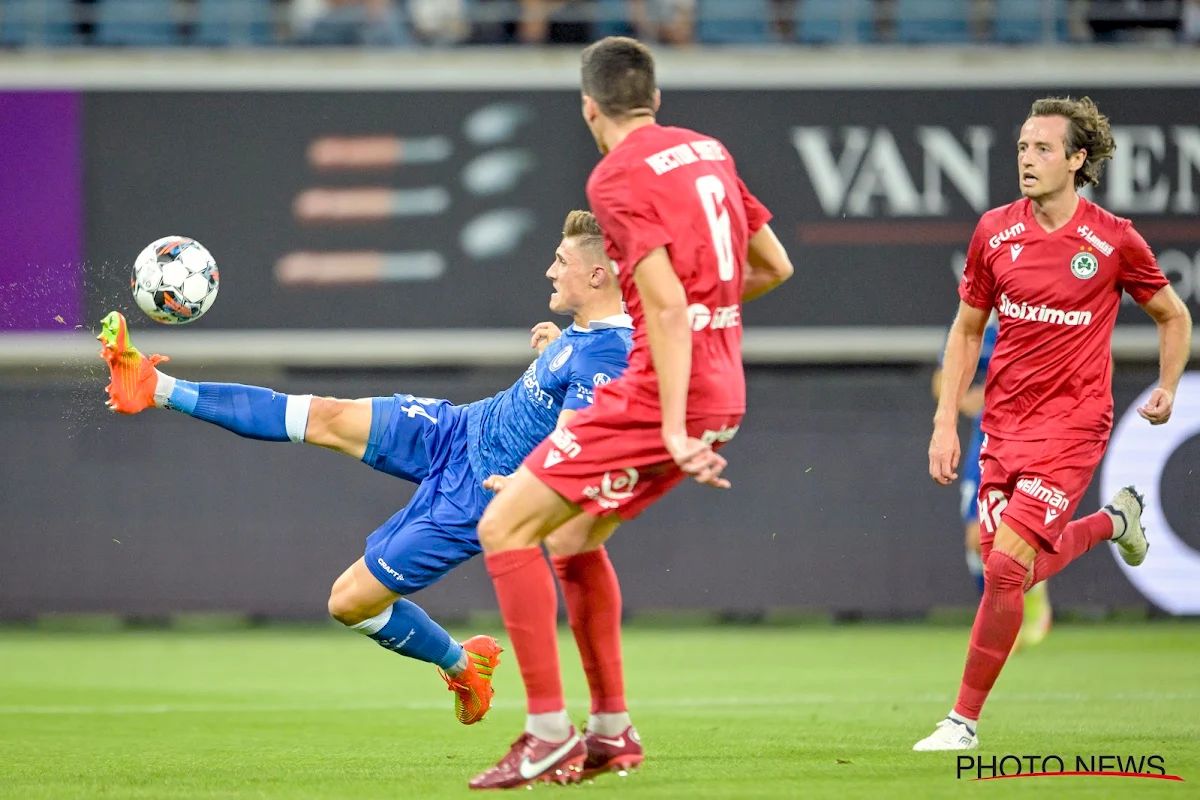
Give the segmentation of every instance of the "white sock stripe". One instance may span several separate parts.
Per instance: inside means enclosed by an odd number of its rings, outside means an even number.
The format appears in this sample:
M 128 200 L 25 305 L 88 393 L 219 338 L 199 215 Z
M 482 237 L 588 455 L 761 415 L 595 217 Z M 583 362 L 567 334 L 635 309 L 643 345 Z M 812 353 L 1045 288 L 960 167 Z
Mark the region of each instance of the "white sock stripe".
M 389 606 L 381 613 L 371 618 L 349 627 L 354 630 L 358 631 L 369 637 L 379 632 L 390 620 L 392 613 L 392 607 Z
M 285 428 L 290 441 L 299 443 L 304 441 L 311 402 L 314 395 L 288 395 L 285 416 Z
M 158 407 L 165 407 L 175 385 L 175 378 L 165 374 L 158 370 L 155 370 L 158 377 L 153 397 L 155 406 Z

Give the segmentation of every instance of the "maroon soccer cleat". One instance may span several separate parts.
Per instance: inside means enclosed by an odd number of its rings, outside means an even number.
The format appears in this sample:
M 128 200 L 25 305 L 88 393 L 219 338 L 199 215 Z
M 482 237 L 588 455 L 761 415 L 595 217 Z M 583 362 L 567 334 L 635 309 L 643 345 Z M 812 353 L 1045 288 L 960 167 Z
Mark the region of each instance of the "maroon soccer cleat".
M 631 724 L 620 735 L 609 737 L 587 731 L 583 740 L 587 750 L 587 758 L 583 765 L 582 778 L 590 778 L 606 772 L 624 773 L 637 768 L 644 761 L 644 753 L 637 730 Z
M 497 764 L 470 781 L 469 788 L 475 790 L 510 789 L 521 788 L 537 782 L 566 784 L 577 783 L 581 780 L 582 767 L 587 757 L 587 750 L 581 738 L 572 727 L 570 736 L 564 742 L 554 743 L 540 739 L 526 732 L 515 741 L 507 755 Z

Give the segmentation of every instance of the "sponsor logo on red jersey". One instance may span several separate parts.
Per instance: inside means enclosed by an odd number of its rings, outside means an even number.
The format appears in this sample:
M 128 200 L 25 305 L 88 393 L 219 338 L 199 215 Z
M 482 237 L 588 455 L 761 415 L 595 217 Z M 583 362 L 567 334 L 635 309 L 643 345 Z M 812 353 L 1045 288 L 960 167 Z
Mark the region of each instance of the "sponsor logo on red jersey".
M 996 234 L 989 239 L 989 244 L 992 250 L 997 248 L 1004 242 L 1012 238 L 1017 235 L 1026 231 L 1026 226 L 1022 221 Z
M 1002 293 L 998 310 L 1001 316 L 1006 316 L 1010 318 L 1067 326 L 1084 326 L 1089 325 L 1092 319 L 1092 312 L 1085 310 L 1065 310 L 1051 308 L 1044 304 L 1038 305 L 1012 300 L 1007 295 Z

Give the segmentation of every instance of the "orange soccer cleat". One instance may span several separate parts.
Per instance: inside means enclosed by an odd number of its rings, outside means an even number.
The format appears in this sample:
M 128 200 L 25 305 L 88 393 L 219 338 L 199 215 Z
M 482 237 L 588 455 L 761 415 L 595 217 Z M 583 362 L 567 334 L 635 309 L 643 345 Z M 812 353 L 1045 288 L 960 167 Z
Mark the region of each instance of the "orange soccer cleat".
M 477 635 L 461 643 L 468 657 L 468 667 L 457 676 L 451 677 L 443 671 L 439 670 L 449 689 L 455 693 L 455 709 L 457 718 L 463 725 L 471 725 L 481 720 L 489 710 L 494 692 L 491 682 L 494 670 L 500 662 L 499 655 L 503 650 L 494 638 L 486 635 Z
M 101 331 L 97 337 L 103 344 L 101 355 L 109 365 L 111 379 L 106 388 L 109 398 L 105 405 L 115 412 L 127 414 L 136 413 L 154 404 L 154 393 L 158 381 L 156 365 L 170 359 L 156 354 L 147 358 L 130 344 L 126 320 L 122 314 L 114 311 L 103 318 Z

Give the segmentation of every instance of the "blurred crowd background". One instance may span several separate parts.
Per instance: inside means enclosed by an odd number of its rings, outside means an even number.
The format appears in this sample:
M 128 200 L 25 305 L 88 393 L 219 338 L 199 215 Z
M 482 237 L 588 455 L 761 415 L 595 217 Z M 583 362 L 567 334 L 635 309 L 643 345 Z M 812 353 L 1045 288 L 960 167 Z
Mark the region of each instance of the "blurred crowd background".
M 667 45 L 749 45 L 1043 43 L 1200 42 L 1200 0 L 0 0 L 0 47 L 264 47 L 286 45 L 387 48 L 515 44 L 583 44 L 608 34 L 624 34 Z

